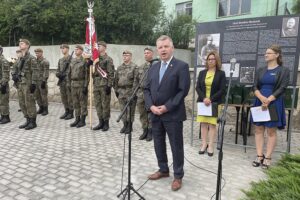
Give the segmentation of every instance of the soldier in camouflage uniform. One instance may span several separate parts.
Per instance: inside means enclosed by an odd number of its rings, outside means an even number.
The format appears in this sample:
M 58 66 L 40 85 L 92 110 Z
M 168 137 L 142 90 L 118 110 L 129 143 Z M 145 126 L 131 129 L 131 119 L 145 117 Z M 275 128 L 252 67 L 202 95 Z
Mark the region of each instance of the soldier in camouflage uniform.
M 66 44 L 62 44 L 60 47 L 63 57 L 59 59 L 57 68 L 56 75 L 59 80 L 58 84 L 60 88 L 60 91 L 61 99 L 65 109 L 65 113 L 61 116 L 60 115 L 60 119 L 63 119 L 68 120 L 73 118 L 74 117 L 73 112 L 73 107 L 71 91 L 71 85 L 67 83 L 68 77 L 67 78 L 67 73 L 69 66 L 68 60 L 69 61 L 71 61 L 71 55 L 69 55 L 69 46 Z
M 83 47 L 79 45 L 76 45 L 75 49 L 75 53 L 76 57 L 72 59 L 68 73 L 69 82 L 71 85 L 72 100 L 75 111 L 75 116 L 76 118 L 74 122 L 70 124 L 71 128 L 76 126 L 78 128 L 82 127 L 86 125 L 85 121 L 87 114 L 88 89 L 89 75 L 89 70 L 88 65 L 87 65 L 85 60 L 82 55 L 83 51 Z
M 39 48 L 35 49 L 39 71 L 39 79 L 37 84 L 37 88 L 35 94 L 35 98 L 39 107 L 39 110 L 37 111 L 37 115 L 38 114 L 44 115 L 42 116 L 48 115 L 48 89 L 47 82 L 49 75 L 49 61 L 45 58 L 43 56 L 43 50 Z
M 14 76 L 18 73 L 17 71 L 17 67 L 19 63 L 22 56 L 22 51 L 19 49 L 17 49 L 16 52 L 17 57 L 13 63 L 12 70 L 12 77 L 16 77 Z M 14 87 L 17 89 L 17 94 L 19 94 L 18 89 L 19 91 L 19 85 L 18 81 L 16 82 L 15 80 L 13 86 Z M 21 106 L 18 110 L 18 112 L 21 112 Z
M 19 46 L 23 56 L 20 59 L 16 68 L 13 78 L 14 82 L 18 82 L 18 87 L 19 87 L 18 91 L 19 103 L 22 111 L 26 119 L 25 123 L 19 126 L 19 128 L 24 128 L 27 130 L 33 129 L 37 126 L 36 121 L 36 115 L 37 115 L 35 103 L 34 95 L 37 85 L 39 72 L 38 71 L 37 61 L 34 56 L 30 55 L 29 50 L 30 46 L 30 42 L 26 39 L 20 39 Z
M 137 67 L 137 65 L 132 62 L 131 63 L 132 57 L 132 53 L 129 51 L 124 51 L 123 54 L 123 64 L 118 67 L 115 75 L 114 86 L 115 91 L 116 95 L 118 98 L 121 111 L 122 111 L 128 99 L 131 95 L 134 89 L 133 84 L 135 76 L 135 71 Z M 124 125 L 122 129 L 121 128 L 120 133 L 124 133 L 127 134 L 131 132 L 132 130 L 132 124 L 134 120 L 134 115 L 135 111 L 136 101 L 133 101 L 130 107 L 131 112 L 130 115 L 126 112 L 123 116 L 122 119 Z M 130 117 L 131 115 L 131 123 L 130 121 Z
M 9 83 L 8 85 L 10 74 L 9 75 L 10 70 L 10 66 L 9 63 L 4 57 L 2 54 L 3 53 L 3 49 L 1 45 L 0 48 L 0 85 L 1 89 L 0 94 L 0 112 L 1 116 L 0 120 L 0 124 L 5 124 L 10 122 L 9 111 Z
M 144 57 L 146 61 L 144 64 L 136 69 L 134 85 L 134 88 L 138 86 L 140 84 L 140 88 L 139 89 L 137 93 L 137 105 L 140 115 L 140 120 L 142 125 L 143 131 L 142 135 L 138 138 L 141 140 L 151 141 L 152 139 L 152 132 L 149 114 L 145 107 L 144 93 L 144 86 L 147 75 L 145 74 L 147 73 L 153 59 L 153 51 L 150 47 L 146 47 L 144 50 Z M 144 81 L 143 83 L 139 84 L 143 78 L 144 76 Z
M 115 70 L 112 58 L 107 55 L 106 50 L 107 44 L 103 41 L 98 42 L 99 48 L 99 58 L 94 61 L 95 65 L 95 71 L 93 74 L 93 90 L 95 105 L 99 122 L 97 126 L 92 129 L 94 130 L 98 130 L 102 129 L 102 131 L 107 131 L 109 128 L 110 109 L 111 93 L 111 88 L 113 84 Z

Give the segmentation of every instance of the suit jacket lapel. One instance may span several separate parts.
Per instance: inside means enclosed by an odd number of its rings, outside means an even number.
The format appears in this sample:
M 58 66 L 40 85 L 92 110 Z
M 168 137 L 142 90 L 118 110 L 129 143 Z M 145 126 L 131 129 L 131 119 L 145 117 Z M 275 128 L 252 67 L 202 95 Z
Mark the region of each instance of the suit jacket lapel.
M 154 79 L 154 81 L 157 85 L 157 89 L 158 89 L 160 84 L 159 83 L 159 74 L 160 70 L 161 62 L 159 62 L 158 61 L 157 66 L 155 69 L 154 76 L 155 74 Z
M 161 81 L 159 85 L 159 89 L 160 87 L 165 81 L 165 79 L 166 81 L 169 75 L 170 75 L 170 71 L 172 70 L 174 63 L 175 59 L 174 58 L 174 56 L 167 67 L 167 70 L 165 71 L 164 76 L 163 76 Z M 159 69 L 158 76 L 159 78 L 159 73 L 160 71 Z M 160 70 L 160 67 L 159 68 Z

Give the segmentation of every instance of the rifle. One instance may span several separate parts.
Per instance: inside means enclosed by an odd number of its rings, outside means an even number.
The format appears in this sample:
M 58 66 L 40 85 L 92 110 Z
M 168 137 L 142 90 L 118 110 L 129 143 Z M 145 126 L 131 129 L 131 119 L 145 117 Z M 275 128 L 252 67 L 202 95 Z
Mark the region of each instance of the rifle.
M 67 76 L 66 73 L 67 69 L 68 69 L 72 58 L 74 53 L 74 52 L 73 50 L 70 57 L 65 64 L 64 68 L 60 74 L 58 83 L 56 84 L 59 86 L 65 78 Z
M 15 84 L 21 81 L 22 74 L 22 70 L 24 66 L 25 62 L 25 58 L 23 57 L 21 57 L 17 67 L 16 66 L 16 70 L 13 74 L 12 72 L 12 78 L 15 83 Z

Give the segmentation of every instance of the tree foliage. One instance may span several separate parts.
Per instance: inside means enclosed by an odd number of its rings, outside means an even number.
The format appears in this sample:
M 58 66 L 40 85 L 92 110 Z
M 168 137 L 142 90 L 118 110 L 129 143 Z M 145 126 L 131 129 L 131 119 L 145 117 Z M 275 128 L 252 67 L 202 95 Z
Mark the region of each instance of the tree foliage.
M 17 44 L 20 37 L 28 38 L 34 44 L 44 45 L 51 44 L 59 44 L 63 42 L 72 43 L 83 43 L 85 38 L 85 23 L 84 19 L 88 16 L 86 1 L 82 0 L 0 0 L 0 44 L 13 46 Z M 161 0 L 95 0 L 94 13 L 98 38 L 106 41 L 110 43 L 143 44 L 149 43 L 149 39 L 153 34 L 153 28 L 160 20 Z
M 155 38 L 156 37 L 161 34 L 165 34 L 170 36 L 173 40 L 173 42 L 176 48 L 188 48 L 190 42 L 195 36 L 195 27 L 196 23 L 192 18 L 192 16 L 183 14 L 175 16 L 171 15 L 164 18 L 161 22 L 161 23 L 157 29 Z
M 295 0 L 295 3 L 292 9 L 293 13 L 295 14 L 299 14 L 300 12 L 300 0 Z

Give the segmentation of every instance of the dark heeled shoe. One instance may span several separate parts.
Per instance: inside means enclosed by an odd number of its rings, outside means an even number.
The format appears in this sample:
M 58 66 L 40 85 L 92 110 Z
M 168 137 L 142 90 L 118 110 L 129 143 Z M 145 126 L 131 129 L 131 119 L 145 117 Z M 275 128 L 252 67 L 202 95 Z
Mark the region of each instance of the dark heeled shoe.
M 214 153 L 215 152 L 207 152 L 209 157 L 212 157 Z
M 262 167 L 261 165 L 262 169 L 269 169 L 269 168 L 271 164 L 271 158 L 265 157 L 263 162 L 262 163 Z
M 203 154 L 207 151 L 208 147 L 208 143 L 206 147 L 202 152 L 201 148 L 200 151 L 197 153 L 202 154 Z
M 257 155 L 256 160 L 253 161 L 252 164 L 253 167 L 258 167 L 263 164 L 265 157 L 264 155 L 260 156 L 261 155 Z

